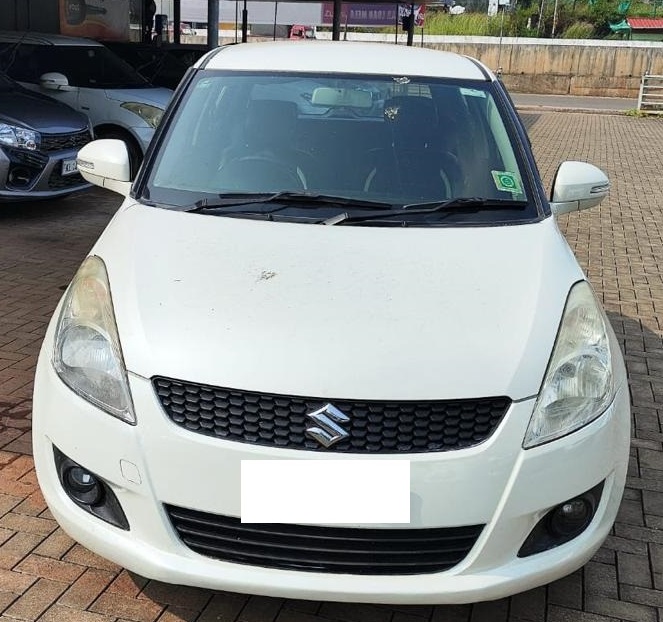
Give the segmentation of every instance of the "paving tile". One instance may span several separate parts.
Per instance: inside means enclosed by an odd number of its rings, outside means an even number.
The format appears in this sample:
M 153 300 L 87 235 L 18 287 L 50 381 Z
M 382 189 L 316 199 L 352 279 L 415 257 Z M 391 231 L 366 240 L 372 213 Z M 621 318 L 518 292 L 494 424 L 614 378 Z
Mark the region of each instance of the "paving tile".
M 130 598 L 136 598 L 147 584 L 148 580 L 133 573 L 129 573 L 127 570 L 122 570 L 109 586 L 108 591 L 117 595 Z
M 552 605 L 549 611 L 548 622 L 619 622 L 618 618 L 591 613 Z
M 617 570 L 615 566 L 593 562 L 589 562 L 584 568 L 585 590 L 587 593 L 606 596 L 612 598 L 618 598 L 618 591 Z
M 352 603 L 327 602 L 323 603 L 319 611 L 319 615 L 324 618 L 329 618 L 346 622 L 390 622 L 392 612 L 389 608 L 375 605 Z
M 500 599 L 500 600 L 481 602 L 472 606 L 472 610 L 470 618 L 470 622 L 500 622 L 508 620 L 509 603 L 508 599 Z
M 60 527 L 53 532 L 36 547 L 34 551 L 36 554 L 56 559 L 60 559 L 74 546 L 74 542 Z
M 140 598 L 146 598 L 164 605 L 169 605 L 184 606 L 201 611 L 211 598 L 209 591 L 185 586 L 176 586 L 156 581 L 150 581 L 145 586 L 142 591 L 138 596 Z
M 66 607 L 83 610 L 89 607 L 104 591 L 114 579 L 115 575 L 110 572 L 93 568 L 88 568 L 76 580 L 59 599 L 58 603 Z
M 39 618 L 39 622 L 114 622 L 115 616 L 102 615 L 87 611 L 80 611 L 56 604 L 50 608 Z
M 31 552 L 43 539 L 43 537 L 32 533 L 24 532 L 17 532 L 0 547 L 0 568 L 11 569 Z
M 225 592 L 217 592 L 213 596 L 202 612 L 197 622 L 234 622 L 248 600 L 249 596 Z M 305 618 L 310 614 L 292 610 L 286 610 L 287 614 L 292 617 L 287 618 L 287 622 L 294 622 L 299 619 L 297 616 L 303 616 L 300 622 L 305 622 Z M 279 617 L 279 622 L 284 622 L 281 618 L 283 611 Z
M 27 574 L 56 581 L 64 582 L 70 584 L 76 580 L 86 569 L 82 566 L 73 564 L 34 554 L 30 554 L 14 567 L 14 570 Z
M 13 604 L 19 597 L 19 596 L 11 592 L 0 592 L 0 613 L 3 612 Z M 13 619 L 0 614 L 0 620 L 4 620 Z
M 24 533 L 31 533 L 45 537 L 51 534 L 58 526 L 54 520 L 47 519 L 9 512 L 0 519 L 0 526 L 5 528 Z
M 3 615 L 12 618 L 16 618 L 22 620 L 36 620 L 58 597 L 66 588 L 66 584 L 45 579 L 38 579 L 24 594 L 14 601 L 12 605 L 3 612 Z
M 104 592 L 97 599 L 89 608 L 90 611 L 110 616 L 115 616 L 122 617 L 137 622 L 154 622 L 165 608 L 161 605 L 146 599 L 139 599 L 122 596 L 116 593 Z
M 542 587 L 519 594 L 510 598 L 509 620 L 535 622 L 544 622 L 546 617 L 546 588 Z
M 330 619 L 324 618 L 304 612 L 297 611 L 290 609 L 282 609 L 275 622 L 324 622 Z M 214 618 L 208 618 L 202 622 L 210 622 Z M 219 620 L 224 620 L 224 618 L 219 618 Z
M 258 596 L 251 596 L 237 617 L 237 622 L 273 622 L 277 617 L 283 605 L 283 599 Z
M 657 622 L 658 618 L 657 610 L 653 607 L 625 601 L 607 598 L 602 596 L 587 595 L 585 602 L 585 608 L 587 611 L 632 622 Z
M 174 606 L 168 606 L 159 617 L 157 622 L 194 622 L 197 618 L 200 612 L 197 610 Z
M 581 609 L 583 600 L 583 580 L 582 571 L 578 571 L 548 585 L 548 602 L 552 605 L 558 605 L 565 609 Z
M 0 592 L 8 592 L 16 594 L 22 594 L 32 585 L 38 580 L 38 577 L 28 575 L 12 570 L 0 569 Z
M 648 555 L 635 555 L 623 552 L 617 552 L 617 565 L 620 582 L 629 585 L 637 585 L 643 587 L 652 587 L 652 580 L 650 566 L 650 561 Z
M 448 606 L 438 606 L 434 607 L 431 622 L 468 622 L 472 613 L 472 605 L 450 605 Z
M 121 569 L 118 565 L 95 554 L 79 544 L 74 544 L 65 554 L 63 558 L 65 561 L 102 570 L 119 573 Z M 122 576 L 118 578 L 121 583 L 128 581 L 134 584 L 134 588 L 127 588 L 133 592 L 135 588 L 135 595 L 141 590 L 146 581 L 134 575 L 130 575 L 125 571 Z M 141 587 L 136 587 L 139 583 Z
M 315 601 L 292 599 L 285 599 L 282 604 L 282 608 L 300 612 L 314 614 L 318 612 L 322 604 L 321 602 Z

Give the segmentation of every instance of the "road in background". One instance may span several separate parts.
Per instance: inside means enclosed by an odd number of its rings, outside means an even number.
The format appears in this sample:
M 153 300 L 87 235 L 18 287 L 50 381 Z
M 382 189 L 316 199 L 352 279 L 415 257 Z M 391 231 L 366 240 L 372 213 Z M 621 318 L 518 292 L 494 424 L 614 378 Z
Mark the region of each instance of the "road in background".
M 516 93 L 511 92 L 511 97 L 519 109 L 540 108 L 548 108 L 558 110 L 573 110 L 611 112 L 622 112 L 637 109 L 637 99 L 605 97 L 595 97 L 564 95 L 547 95 Z

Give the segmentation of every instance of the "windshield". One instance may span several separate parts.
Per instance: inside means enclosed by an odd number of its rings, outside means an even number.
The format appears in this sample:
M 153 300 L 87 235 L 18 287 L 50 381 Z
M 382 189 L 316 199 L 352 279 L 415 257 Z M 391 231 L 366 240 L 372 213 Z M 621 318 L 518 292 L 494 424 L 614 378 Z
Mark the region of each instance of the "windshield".
M 144 199 L 173 206 L 185 206 L 229 195 L 263 193 L 294 192 L 379 202 L 397 208 L 464 197 L 485 198 L 484 207 L 492 201 L 519 203 L 512 212 L 473 208 L 454 215 L 451 222 L 507 221 L 536 218 L 536 207 L 529 199 L 529 187 L 522 160 L 488 82 L 373 76 L 246 73 L 201 71 L 170 127 L 148 178 Z M 287 210 L 279 209 L 279 217 L 287 217 Z

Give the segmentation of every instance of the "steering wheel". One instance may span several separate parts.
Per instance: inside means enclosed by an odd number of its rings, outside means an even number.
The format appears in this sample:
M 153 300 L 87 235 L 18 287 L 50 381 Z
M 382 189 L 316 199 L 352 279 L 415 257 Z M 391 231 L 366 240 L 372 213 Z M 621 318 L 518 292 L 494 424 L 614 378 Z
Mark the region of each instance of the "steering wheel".
M 217 179 L 225 188 L 261 192 L 277 191 L 290 189 L 295 190 L 306 189 L 306 180 L 303 174 L 296 168 L 271 155 L 250 155 L 233 159 L 219 168 Z

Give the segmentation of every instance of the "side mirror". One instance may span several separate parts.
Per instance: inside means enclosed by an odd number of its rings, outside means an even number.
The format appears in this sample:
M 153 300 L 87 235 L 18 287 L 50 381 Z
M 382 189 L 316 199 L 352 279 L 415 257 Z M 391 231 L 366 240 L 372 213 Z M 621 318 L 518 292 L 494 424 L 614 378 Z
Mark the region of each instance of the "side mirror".
M 57 72 L 48 72 L 40 76 L 39 81 L 41 88 L 48 90 L 63 91 L 69 91 L 74 90 L 74 87 L 70 87 L 66 76 Z
M 610 187 L 609 179 L 602 170 L 591 164 L 577 161 L 565 161 L 558 168 L 552 185 L 550 206 L 554 214 L 560 214 L 587 209 L 598 205 L 608 194 Z
M 128 196 L 131 187 L 130 164 L 128 152 L 124 141 L 116 139 L 99 139 L 91 142 L 80 149 L 77 158 L 77 164 L 78 170 L 87 181 L 98 186 L 112 190 L 124 196 Z

